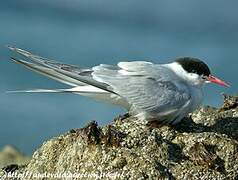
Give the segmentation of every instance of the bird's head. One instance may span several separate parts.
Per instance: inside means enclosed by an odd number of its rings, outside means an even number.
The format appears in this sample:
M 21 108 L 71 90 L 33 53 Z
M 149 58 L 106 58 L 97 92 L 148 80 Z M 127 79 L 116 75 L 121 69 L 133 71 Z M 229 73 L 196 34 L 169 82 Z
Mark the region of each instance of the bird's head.
M 212 75 L 210 70 L 206 63 L 196 58 L 186 57 L 182 57 L 184 58 L 179 58 L 175 60 L 174 65 L 174 71 L 181 77 L 191 84 L 197 86 L 201 86 L 206 83 L 214 83 L 220 85 L 220 86 L 229 87 L 230 85 L 222 80 L 221 80 L 213 75 Z

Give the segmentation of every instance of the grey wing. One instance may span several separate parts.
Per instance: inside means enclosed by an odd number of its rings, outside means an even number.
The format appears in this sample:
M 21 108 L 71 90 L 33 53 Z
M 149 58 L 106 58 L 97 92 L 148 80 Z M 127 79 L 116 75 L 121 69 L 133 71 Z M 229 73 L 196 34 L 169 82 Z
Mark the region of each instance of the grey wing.
M 180 87 L 175 85 L 172 78 L 174 74 L 168 68 L 158 65 L 153 64 L 148 62 L 140 62 L 127 62 L 119 63 L 118 65 L 121 69 L 116 71 L 105 68 L 101 66 L 94 67 L 93 70 L 94 70 L 92 74 L 94 79 L 107 84 L 111 87 L 113 91 L 125 98 L 136 110 L 142 111 L 164 115 L 167 113 L 176 111 L 180 108 L 184 106 L 190 99 L 190 95 L 185 85 Z
M 106 91 L 115 94 L 117 94 L 110 90 L 110 86 L 104 83 L 94 80 L 91 75 L 93 71 L 92 69 L 83 69 L 77 66 L 62 63 L 35 55 L 31 53 L 21 49 L 14 47 L 12 47 L 8 46 L 8 48 L 17 53 L 31 60 L 32 62 L 21 60 L 15 58 L 11 58 L 16 62 L 19 63 L 29 68 L 30 69 L 54 79 L 69 85 L 75 86 L 79 86 L 90 85 Z M 106 64 L 107 68 L 111 67 L 112 68 L 114 66 L 107 65 Z

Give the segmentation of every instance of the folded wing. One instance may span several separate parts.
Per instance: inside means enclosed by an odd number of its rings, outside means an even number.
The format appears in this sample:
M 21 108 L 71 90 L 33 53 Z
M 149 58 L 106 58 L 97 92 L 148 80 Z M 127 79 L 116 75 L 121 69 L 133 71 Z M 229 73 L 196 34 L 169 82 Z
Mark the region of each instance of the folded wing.
M 153 64 L 148 62 L 137 61 L 137 62 L 122 62 L 117 65 L 122 69 L 116 71 L 102 66 L 97 66 L 93 68 L 92 76 L 96 80 L 107 84 L 111 87 L 113 91 L 125 98 L 133 107 L 136 111 L 140 111 L 149 112 L 149 113 L 163 116 L 180 111 L 180 108 L 185 106 L 189 101 L 191 97 L 188 90 L 186 86 L 182 86 L 178 87 L 175 83 L 174 85 L 173 77 L 176 77 L 171 70 L 164 66 L 158 65 Z

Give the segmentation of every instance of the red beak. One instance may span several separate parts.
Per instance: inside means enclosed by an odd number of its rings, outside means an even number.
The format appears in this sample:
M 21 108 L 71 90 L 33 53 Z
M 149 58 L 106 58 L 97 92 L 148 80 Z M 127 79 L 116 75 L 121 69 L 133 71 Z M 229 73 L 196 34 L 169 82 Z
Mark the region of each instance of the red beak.
M 229 87 L 231 86 L 227 83 L 214 76 L 210 75 L 206 78 L 209 82 L 211 82 L 225 87 Z

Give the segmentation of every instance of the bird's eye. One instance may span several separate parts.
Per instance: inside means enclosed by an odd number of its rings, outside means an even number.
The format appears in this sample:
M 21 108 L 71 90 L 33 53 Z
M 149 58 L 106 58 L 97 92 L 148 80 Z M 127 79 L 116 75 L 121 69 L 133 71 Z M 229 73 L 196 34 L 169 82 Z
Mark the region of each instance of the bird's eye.
M 202 79 L 206 80 L 207 79 L 205 75 L 203 74 L 201 75 Z

